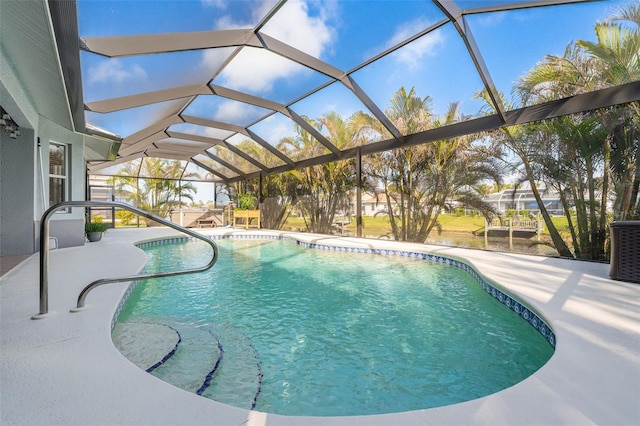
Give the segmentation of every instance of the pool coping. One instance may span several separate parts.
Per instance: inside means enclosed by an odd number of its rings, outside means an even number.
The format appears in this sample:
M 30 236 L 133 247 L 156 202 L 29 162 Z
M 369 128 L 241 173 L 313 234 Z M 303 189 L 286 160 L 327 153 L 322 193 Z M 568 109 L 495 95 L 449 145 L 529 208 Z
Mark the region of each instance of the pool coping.
M 401 243 L 402 248 L 415 253 L 431 253 L 464 261 L 474 267 L 482 276 L 530 306 L 553 328 L 557 338 L 556 351 L 549 361 L 531 377 L 501 392 L 460 404 L 393 414 L 345 417 L 288 417 L 238 409 L 182 391 L 155 378 L 134 366 L 115 349 L 109 335 L 112 316 L 126 289 L 127 284 L 113 284 L 94 290 L 86 300 L 90 308 L 78 313 L 69 313 L 81 288 L 94 279 L 109 275 L 117 264 L 118 274 L 137 273 L 143 266 L 147 257 L 132 244 L 145 239 L 175 235 L 175 231 L 164 228 L 113 230 L 106 233 L 102 242 L 51 252 L 50 308 L 56 312 L 47 319 L 36 321 L 30 319 L 37 310 L 38 254 L 34 256 L 0 279 L 0 424 L 189 424 L 260 425 L 327 424 L 342 425 L 435 424 L 636 424 L 640 415 L 640 286 L 608 279 L 608 265 L 595 263 L 437 246 Z M 207 235 L 294 235 L 303 243 L 362 248 L 378 247 L 398 250 L 399 242 L 272 231 L 249 231 L 215 228 L 200 231 Z

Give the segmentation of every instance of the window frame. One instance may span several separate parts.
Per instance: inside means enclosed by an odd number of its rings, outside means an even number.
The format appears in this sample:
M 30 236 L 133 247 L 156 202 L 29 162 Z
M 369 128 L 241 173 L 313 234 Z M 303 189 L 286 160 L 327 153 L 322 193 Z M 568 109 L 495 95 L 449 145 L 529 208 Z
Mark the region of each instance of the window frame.
M 49 207 L 60 202 L 69 200 L 70 188 L 70 145 L 63 143 L 50 141 L 48 150 L 49 156 L 49 175 L 48 173 L 49 180 L 48 184 L 49 198 L 48 196 Z M 58 174 L 52 173 L 52 148 L 54 147 L 62 148 L 63 152 L 62 165 L 62 173 Z M 52 179 L 58 179 L 62 180 L 62 200 L 52 200 Z M 71 209 L 67 208 L 56 211 L 56 213 L 70 213 Z

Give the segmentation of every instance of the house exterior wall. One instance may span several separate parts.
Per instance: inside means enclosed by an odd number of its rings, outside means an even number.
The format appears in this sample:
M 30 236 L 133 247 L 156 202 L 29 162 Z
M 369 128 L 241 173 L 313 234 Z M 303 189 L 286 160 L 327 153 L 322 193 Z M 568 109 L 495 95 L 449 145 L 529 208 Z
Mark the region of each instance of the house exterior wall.
M 9 138 L 7 133 L 0 128 L 0 255 L 15 255 L 35 253 L 34 226 L 34 209 L 36 189 L 34 180 L 35 166 L 34 160 L 35 156 L 34 131 L 30 129 L 21 129 L 21 135 L 16 139 Z
M 84 141 L 83 136 L 70 131 L 48 120 L 40 118 L 40 128 L 42 151 L 43 169 L 45 178 L 45 191 L 47 203 L 49 199 L 48 174 L 49 168 L 49 144 L 54 143 L 67 145 L 69 158 L 69 192 L 67 200 L 85 200 L 86 172 L 84 158 Z M 84 228 L 84 208 L 75 208 L 70 212 L 55 213 L 50 222 L 50 235 L 58 239 L 59 248 L 81 245 L 85 243 Z M 44 208 L 39 208 L 39 215 L 35 218 L 39 228 L 40 217 L 44 212 Z M 40 237 L 38 232 L 35 237 Z
M 382 195 L 378 197 L 372 194 L 368 193 L 364 193 L 362 196 L 362 216 L 374 216 L 381 213 L 386 213 L 387 209 L 386 196 Z M 357 207 L 357 202 L 355 194 L 352 197 L 350 205 L 351 211 L 350 213 L 355 214 Z
M 68 200 L 85 200 L 85 182 L 84 137 L 37 114 L 36 106 L 29 96 L 24 83 L 13 71 L 4 52 L 0 50 L 0 101 L 3 108 L 7 111 L 20 127 L 20 136 L 16 139 L 12 139 L 2 130 L 0 134 L 0 255 L 17 255 L 34 253 L 39 250 L 39 233 L 40 219 L 47 206 L 49 198 L 49 143 L 54 142 L 66 144 L 70 152 L 69 173 Z M 77 208 L 70 213 L 55 214 L 51 221 L 50 235 L 56 237 L 60 248 L 84 244 L 84 218 L 83 209 Z
M 387 207 L 386 203 L 380 202 L 364 202 L 362 205 L 363 209 L 362 216 L 375 216 L 376 214 L 386 212 Z
M 496 211 L 504 213 L 508 210 L 528 211 L 534 213 L 538 213 L 540 209 L 533 195 L 530 190 L 519 191 L 514 194 L 512 190 L 508 190 L 497 193 L 488 195 L 482 199 L 492 206 Z M 541 198 L 547 210 L 551 214 L 555 214 L 560 215 L 564 214 L 559 198 L 558 194 L 553 192 L 542 192 Z
M 21 127 L 19 139 L 10 139 L 5 132 L 1 132 L 0 177 L 0 255 L 30 254 L 38 251 L 40 219 L 48 205 L 49 195 L 48 181 L 49 161 L 49 143 L 54 142 L 66 144 L 69 150 L 68 200 L 84 200 L 85 170 L 83 155 L 84 143 L 82 136 L 74 133 L 44 119 L 40 118 L 37 132 L 40 138 L 40 147 L 36 130 Z M 73 211 L 58 213 L 53 216 L 50 223 L 50 236 L 56 237 L 60 248 L 80 245 L 84 244 L 84 211 L 76 207 Z

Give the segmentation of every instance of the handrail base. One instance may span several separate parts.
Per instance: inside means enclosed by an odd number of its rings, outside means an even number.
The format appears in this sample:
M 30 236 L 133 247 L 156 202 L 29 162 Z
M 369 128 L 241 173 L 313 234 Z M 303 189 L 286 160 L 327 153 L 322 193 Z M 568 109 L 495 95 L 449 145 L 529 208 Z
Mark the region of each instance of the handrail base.
M 33 315 L 31 318 L 32 320 L 36 320 L 47 319 L 55 315 L 57 313 L 54 311 L 50 311 L 46 313 Z
M 91 305 L 88 305 L 88 304 L 81 307 L 75 307 L 70 309 L 71 314 L 72 313 L 76 313 L 84 311 L 90 309 Z

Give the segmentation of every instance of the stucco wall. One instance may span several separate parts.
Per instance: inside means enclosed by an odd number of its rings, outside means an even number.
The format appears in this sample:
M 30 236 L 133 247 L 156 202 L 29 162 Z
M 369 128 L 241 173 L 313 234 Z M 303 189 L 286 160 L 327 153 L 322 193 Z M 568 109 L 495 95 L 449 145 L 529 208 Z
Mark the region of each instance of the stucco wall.
M 39 233 L 40 219 L 47 206 L 49 198 L 48 178 L 49 162 L 49 143 L 54 142 L 66 144 L 70 155 L 69 186 L 69 200 L 85 200 L 85 181 L 84 144 L 83 137 L 40 117 L 37 131 L 21 127 L 21 135 L 16 139 L 10 139 L 5 132 L 0 132 L 1 143 L 0 168 L 0 255 L 31 254 L 39 249 Z M 80 245 L 84 244 L 84 209 L 76 207 L 73 211 L 55 214 L 51 220 L 50 235 L 57 238 L 60 248 Z M 40 136 L 40 149 L 36 142 Z M 38 150 L 43 158 L 39 158 Z
M 42 117 L 39 123 L 39 132 L 42 149 L 43 168 L 46 177 L 49 169 L 49 146 L 51 142 L 66 144 L 70 158 L 70 168 L 68 177 L 70 181 L 68 200 L 85 200 L 85 179 L 84 140 L 82 135 L 74 133 Z M 56 237 L 60 248 L 84 244 L 84 208 L 75 208 L 70 212 L 57 213 L 51 218 L 50 235 Z M 45 210 L 41 208 L 36 208 L 36 222 L 38 223 L 41 216 Z M 47 203 L 49 199 L 48 177 L 45 181 L 45 192 Z
M 54 100 L 52 96 L 64 96 L 62 75 L 57 76 L 59 85 L 47 87 L 42 81 L 29 81 L 35 74 L 20 72 L 19 64 L 25 65 L 25 61 L 12 61 L 22 54 L 22 47 L 27 51 L 34 39 L 25 40 L 25 46 L 6 43 L 0 44 L 0 103 L 20 127 L 21 135 L 16 139 L 11 139 L 0 129 L 1 148 L 0 157 L 0 255 L 32 254 L 39 249 L 39 220 L 47 206 L 49 178 L 48 149 L 51 141 L 69 145 L 71 157 L 69 195 L 69 200 L 84 200 L 85 191 L 84 137 L 49 120 L 56 120 L 68 127 L 71 122 L 68 109 L 57 109 L 51 105 L 65 105 L 66 98 Z M 84 219 L 83 208 L 75 211 L 54 216 L 51 225 L 51 234 L 57 237 L 60 247 L 84 244 Z M 48 20 L 46 2 L 33 7 L 34 18 Z M 45 71 L 54 78 L 45 84 L 51 84 L 60 70 L 54 67 Z M 53 47 L 55 42 L 51 38 L 51 44 L 37 46 L 42 52 Z M 12 33 L 13 42 L 20 39 Z M 38 155 L 39 149 L 42 154 L 42 163 Z M 46 16 L 35 16 L 44 11 Z M 38 138 L 42 144 L 38 149 Z M 45 87 L 49 90 L 38 90 Z
M 82 136 L 60 126 L 42 117 L 38 116 L 20 120 L 20 136 L 16 139 L 11 139 L 4 131 L 0 132 L 1 149 L 0 154 L 0 255 L 32 254 L 39 249 L 39 233 L 40 219 L 47 206 L 49 198 L 48 178 L 49 162 L 49 144 L 53 142 L 62 143 L 68 146 L 70 158 L 69 183 L 69 200 L 85 200 L 85 179 L 84 140 Z M 76 208 L 73 212 L 56 214 L 51 221 L 51 236 L 56 236 L 60 248 L 84 244 L 84 209 Z M 16 102 L 13 98 L 11 114 L 20 115 L 22 105 L 28 110 L 29 102 Z M 8 95 L 7 91 L 3 81 L 2 92 Z M 35 123 L 35 130 L 27 127 Z M 38 137 L 41 143 L 38 148 Z
M 34 161 L 35 155 L 34 130 L 21 128 L 21 135 L 16 139 L 12 139 L 1 129 L 0 134 L 1 147 L 0 152 L 0 255 L 14 255 L 29 254 L 35 252 L 33 210 L 35 194 L 34 179 Z

